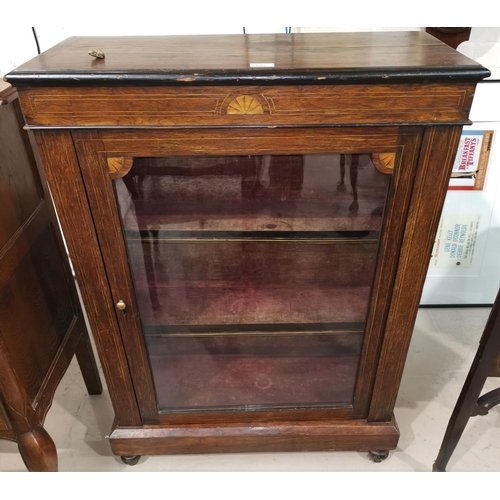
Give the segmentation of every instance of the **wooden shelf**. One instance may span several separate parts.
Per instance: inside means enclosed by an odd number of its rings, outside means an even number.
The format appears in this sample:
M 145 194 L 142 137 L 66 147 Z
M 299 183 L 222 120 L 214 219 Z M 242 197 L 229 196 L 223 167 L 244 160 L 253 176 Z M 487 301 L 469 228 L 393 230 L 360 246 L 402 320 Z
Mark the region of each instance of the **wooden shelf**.
M 345 404 L 351 402 L 362 339 L 361 333 L 344 335 L 288 336 L 200 337 L 168 338 L 146 337 L 152 368 L 156 382 L 159 410 L 170 411 L 186 409 L 192 410 L 262 406 L 280 407 L 294 405 L 304 406 L 316 404 Z
M 271 233 L 275 231 L 375 231 L 381 229 L 383 201 L 376 198 L 359 202 L 357 210 L 350 210 L 353 201 L 352 196 L 344 193 L 329 202 L 293 201 L 271 202 L 260 203 L 255 201 L 241 202 L 175 202 L 163 200 L 134 201 L 134 208 L 124 216 L 124 229 L 129 232 L 138 232 L 142 230 L 159 231 L 263 231 Z
M 293 323 L 361 323 L 365 321 L 376 257 L 377 246 L 372 243 L 358 243 L 351 245 L 293 242 L 270 243 L 263 241 L 224 241 L 220 242 L 188 241 L 160 242 L 154 245 L 137 240 L 127 241 L 129 256 L 141 318 L 144 326 L 167 325 L 193 325 Z
M 173 286 L 182 287 L 198 286 L 219 287 L 266 284 L 281 286 L 313 286 L 324 287 L 371 286 L 378 246 L 370 242 L 359 241 L 352 245 L 318 241 L 278 241 L 274 244 L 258 240 L 231 240 L 213 241 L 197 240 L 187 241 L 183 240 L 161 241 L 156 244 L 144 243 L 139 239 L 127 241 L 129 259 L 135 284 L 139 287 Z
M 143 329 L 145 335 L 149 337 L 168 338 L 192 336 L 193 337 L 210 337 L 215 338 L 223 336 L 230 337 L 263 335 L 264 336 L 272 334 L 273 337 L 288 338 L 292 336 L 325 335 L 335 335 L 356 334 L 363 333 L 365 326 L 364 322 L 336 322 L 332 323 L 261 323 L 251 324 L 247 323 L 227 324 L 195 325 L 181 325 L 177 324 L 169 325 L 145 325 Z
M 193 325 L 295 323 L 361 323 L 365 321 L 370 293 L 370 287 L 333 287 L 303 286 L 299 287 L 224 283 L 213 284 L 205 282 L 171 285 L 157 285 L 152 288 L 136 286 L 136 294 L 143 325 Z
M 190 244 L 197 243 L 201 244 L 218 243 L 292 243 L 305 245 L 313 244 L 353 245 L 378 244 L 380 233 L 373 231 L 300 231 L 296 232 L 282 231 L 267 232 L 263 231 L 242 232 L 238 231 L 143 231 L 138 234 L 131 232 L 125 233 L 125 239 L 128 245 L 139 243 L 146 245 L 173 244 Z

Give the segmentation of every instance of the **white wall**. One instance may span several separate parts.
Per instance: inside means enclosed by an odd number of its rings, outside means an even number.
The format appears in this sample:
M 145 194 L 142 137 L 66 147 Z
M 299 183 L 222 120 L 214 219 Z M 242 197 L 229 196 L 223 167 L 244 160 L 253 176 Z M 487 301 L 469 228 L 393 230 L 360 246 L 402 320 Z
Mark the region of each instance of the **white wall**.
M 430 268 L 425 283 L 421 303 L 428 305 L 459 305 L 492 304 L 500 286 L 500 268 L 498 256 L 500 245 L 500 152 L 499 147 L 500 123 L 500 81 L 487 81 L 478 83 L 470 115 L 473 125 L 464 129 L 495 130 L 495 135 L 484 190 L 480 191 L 448 191 L 443 210 L 443 215 L 471 214 L 480 216 L 479 232 L 471 268 Z M 473 28 L 469 40 L 459 45 L 458 51 L 482 64 L 491 70 L 492 74 L 490 80 L 500 80 L 500 28 Z
M 469 40 L 460 44 L 457 50 L 462 53 L 487 67 L 492 73 L 491 79 L 500 80 L 500 28 L 472 28 Z
M 36 44 L 30 27 L 25 27 L 21 28 L 8 25 L 1 28 L 0 33 L 0 75 L 4 75 L 10 71 L 15 67 L 36 56 L 37 52 Z

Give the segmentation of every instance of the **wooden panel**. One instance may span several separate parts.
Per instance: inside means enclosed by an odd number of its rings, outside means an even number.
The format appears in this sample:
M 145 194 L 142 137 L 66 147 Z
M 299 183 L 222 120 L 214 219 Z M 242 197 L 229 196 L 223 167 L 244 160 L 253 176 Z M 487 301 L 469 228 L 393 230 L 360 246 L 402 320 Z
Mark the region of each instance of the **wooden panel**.
M 113 431 L 110 437 L 110 443 L 114 453 L 122 456 L 137 455 L 254 452 L 301 451 L 391 450 L 396 447 L 399 436 L 399 430 L 394 420 L 386 424 L 370 425 L 363 421 L 345 422 L 320 421 L 298 423 L 294 421 L 275 423 L 260 422 L 258 426 L 233 424 L 206 426 L 192 425 L 163 427 L 149 427 L 142 429 L 128 429 L 118 428 Z
M 203 424 L 210 425 L 230 424 L 237 422 L 242 424 L 247 423 L 255 424 L 259 422 L 267 423 L 288 421 L 305 422 L 316 421 L 320 420 L 327 421 L 351 421 L 353 416 L 352 405 L 339 405 L 332 407 L 317 407 L 312 412 L 310 408 L 295 409 L 283 409 L 283 408 L 272 410 L 233 411 L 207 412 L 203 413 Z M 159 421 L 161 425 L 169 426 L 173 425 L 200 424 L 200 412 L 183 413 L 163 413 L 159 415 Z
M 11 441 L 15 441 L 15 433 L 11 430 L 0 430 L 0 439 L 10 440 Z
M 2 403 L 0 399 L 0 431 L 9 431 L 10 429 L 10 423 Z
M 403 240 L 392 298 L 368 417 L 369 421 L 389 421 L 394 407 L 414 325 L 436 231 L 443 205 L 450 174 L 462 127 L 441 128 L 437 127 L 428 127 L 425 132 Z
M 243 125 L 317 124 L 402 123 L 442 123 L 467 121 L 475 85 L 466 83 L 458 85 L 442 84 L 429 84 L 357 85 L 270 87 L 255 86 L 174 88 L 170 87 L 152 87 L 40 88 L 21 91 L 23 107 L 29 126 L 132 126 Z M 254 115 L 242 108 L 236 114 L 232 102 L 242 96 L 253 99 L 263 112 Z
M 410 32 L 291 34 L 275 34 L 135 37 L 72 37 L 14 70 L 8 77 L 12 84 L 56 84 L 79 85 L 105 81 L 107 85 L 158 81 L 181 85 L 190 85 L 204 83 L 251 82 L 292 83 L 325 81 L 345 81 L 357 83 L 361 81 L 382 82 L 389 80 L 434 79 L 482 79 L 490 73 L 485 68 L 422 31 Z M 101 48 L 105 55 L 105 59 L 93 59 L 87 52 Z M 263 63 L 268 67 L 258 66 Z
M 1 202 L 0 219 L 0 251 L 23 223 L 30 217 L 41 201 L 41 189 L 35 167 L 27 149 L 25 134 L 22 130 L 19 103 L 15 101 L 7 105 L 0 105 L 0 198 Z
M 149 156 L 153 157 L 183 155 L 195 156 L 208 155 L 220 156 L 222 151 L 226 155 L 293 154 L 307 154 L 336 153 L 351 154 L 396 151 L 402 141 L 398 127 L 373 127 L 363 129 L 359 127 L 344 127 L 340 128 L 296 128 L 214 129 L 198 130 L 194 129 L 172 130 L 100 130 L 99 135 L 101 143 L 97 150 L 110 157 L 122 156 L 141 157 Z M 76 141 L 89 136 L 80 131 L 75 133 Z
M 4 286 L 10 278 L 14 271 L 20 264 L 29 252 L 31 247 L 43 231 L 50 223 L 50 218 L 45 201 L 42 199 L 31 215 L 17 230 L 7 243 L 0 251 L 0 288 Z
M 48 374 L 53 361 L 57 354 L 61 343 L 74 317 L 74 312 L 67 290 L 59 286 L 66 281 L 59 263 L 60 257 L 55 247 L 50 226 L 38 237 L 30 252 L 20 263 L 9 280 L 0 291 L 0 332 L 4 338 L 4 344 L 8 351 L 11 360 L 17 370 L 17 376 L 25 389 L 30 400 L 33 403 L 43 382 Z
M 82 294 L 88 313 L 90 324 L 101 353 L 107 353 L 102 361 L 113 405 L 119 421 L 125 425 L 139 425 L 141 422 L 127 363 L 125 358 L 104 268 L 91 217 L 71 137 L 69 132 L 45 132 L 35 134 L 39 147 L 40 156 L 45 167 L 66 239 L 80 285 Z

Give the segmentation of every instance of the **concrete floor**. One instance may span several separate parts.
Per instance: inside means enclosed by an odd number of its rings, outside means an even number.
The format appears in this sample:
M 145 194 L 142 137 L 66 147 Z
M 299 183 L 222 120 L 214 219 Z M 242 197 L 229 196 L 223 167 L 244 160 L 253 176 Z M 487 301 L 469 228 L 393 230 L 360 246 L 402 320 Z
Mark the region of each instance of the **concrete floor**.
M 143 457 L 135 468 L 125 465 L 111 453 L 106 437 L 111 429 L 113 414 L 107 390 L 100 396 L 88 396 L 76 362 L 72 363 L 56 393 L 54 403 L 47 417 L 45 427 L 55 441 L 58 450 L 60 471 L 121 471 L 125 472 L 154 471 L 430 471 L 439 449 L 450 416 L 472 361 L 489 312 L 486 308 L 437 309 L 420 309 L 395 411 L 401 434 L 398 447 L 382 464 L 373 464 L 364 452 L 340 452 L 228 454 Z M 471 419 L 448 466 L 448 471 L 500 471 L 500 406 L 496 406 L 488 415 Z M 26 471 L 25 467 L 14 443 L 0 440 L 0 471 Z M 500 379 L 488 379 L 485 391 L 500 387 Z

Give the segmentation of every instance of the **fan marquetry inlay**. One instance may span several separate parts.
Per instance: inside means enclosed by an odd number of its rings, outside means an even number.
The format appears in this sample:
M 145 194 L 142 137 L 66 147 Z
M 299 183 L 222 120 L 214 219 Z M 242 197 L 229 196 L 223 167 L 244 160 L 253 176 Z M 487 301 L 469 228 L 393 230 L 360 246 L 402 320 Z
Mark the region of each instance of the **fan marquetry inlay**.
M 262 107 L 258 100 L 251 96 L 247 95 L 243 95 L 236 98 L 229 103 L 227 110 L 227 114 L 263 114 L 264 112 Z
M 111 157 L 107 158 L 108 168 L 111 179 L 118 179 L 126 175 L 131 169 L 133 165 L 133 158 L 127 157 Z
M 374 165 L 376 169 L 382 173 L 387 174 L 392 174 L 394 169 L 396 156 L 395 153 L 382 153 L 380 154 L 372 154 L 372 160 Z

